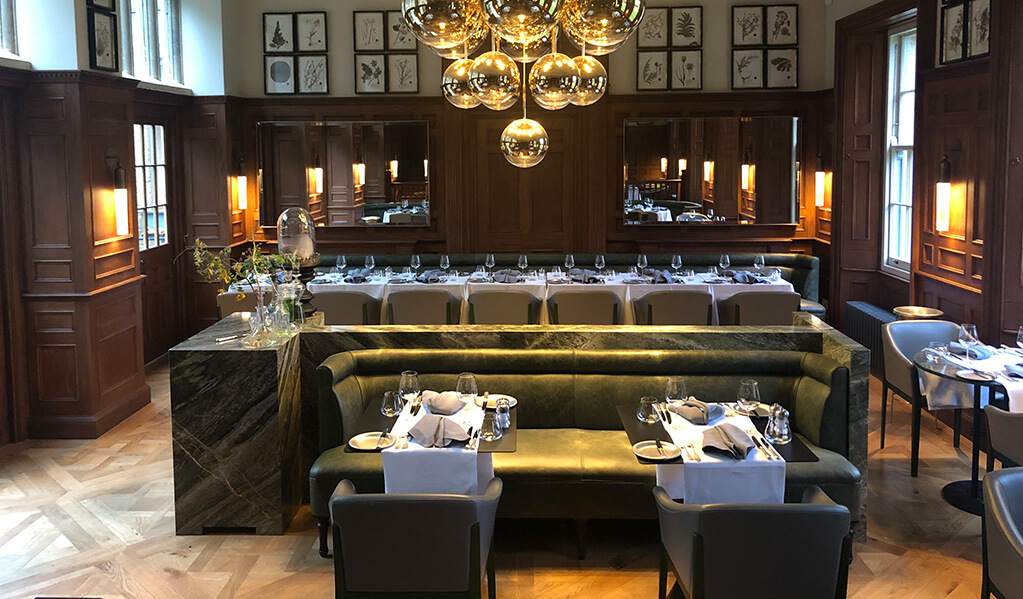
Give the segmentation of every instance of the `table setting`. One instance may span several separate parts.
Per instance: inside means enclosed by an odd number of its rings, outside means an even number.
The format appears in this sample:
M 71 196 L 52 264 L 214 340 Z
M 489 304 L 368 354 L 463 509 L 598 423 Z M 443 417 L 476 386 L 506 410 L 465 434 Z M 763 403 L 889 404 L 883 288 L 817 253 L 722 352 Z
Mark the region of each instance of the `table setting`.
M 946 344 L 938 342 L 932 343 L 922 351 L 925 360 L 920 369 L 921 394 L 925 396 L 930 409 L 949 408 L 974 408 L 972 399 L 973 383 L 996 384 L 1003 388 L 1008 399 L 1009 412 L 1023 413 L 1023 350 L 1002 345 L 998 348 L 983 344 L 978 338 L 975 325 L 963 324 L 960 328 L 959 340 Z M 981 408 L 989 402 L 989 393 L 984 392 L 980 399 Z M 1018 335 L 1018 344 L 1023 345 L 1023 326 Z

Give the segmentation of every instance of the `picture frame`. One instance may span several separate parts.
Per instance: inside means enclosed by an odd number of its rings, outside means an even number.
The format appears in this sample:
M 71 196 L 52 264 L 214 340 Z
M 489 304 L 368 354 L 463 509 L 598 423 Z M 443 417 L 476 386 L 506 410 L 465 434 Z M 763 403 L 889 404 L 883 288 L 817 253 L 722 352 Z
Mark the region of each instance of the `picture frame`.
M 637 51 L 637 74 L 636 91 L 666 91 L 668 87 L 668 67 L 669 53 L 666 49 L 659 51 Z
M 798 45 L 798 5 L 793 4 L 785 5 L 770 5 L 765 7 L 764 25 L 766 46 L 793 46 Z
M 295 59 L 294 55 L 283 55 L 269 54 L 264 56 L 264 94 L 269 95 L 277 95 L 294 94 L 296 90 Z
M 290 53 L 294 51 L 294 13 L 263 13 L 264 45 L 264 53 Z
M 87 6 L 90 6 L 104 9 L 112 12 L 116 12 L 116 0 L 87 0 Z
M 732 7 L 732 46 L 736 47 L 743 46 L 762 46 L 764 39 L 764 7 L 760 5 L 738 5 Z
M 766 52 L 765 71 L 765 84 L 767 89 L 791 89 L 798 88 L 799 80 L 798 48 L 774 49 L 769 48 Z
M 636 32 L 637 48 L 659 48 L 668 47 L 670 42 L 669 25 L 669 8 L 652 8 L 648 7 L 642 20 Z
M 120 69 L 119 60 L 119 32 L 116 13 L 96 8 L 87 8 L 89 64 L 92 69 L 117 73 Z
M 671 47 L 675 48 L 702 47 L 702 36 L 703 30 L 702 26 L 703 6 L 686 6 L 684 7 L 676 7 L 671 9 L 670 31 Z
M 295 36 L 296 48 L 298 52 L 307 52 L 324 53 L 328 51 L 327 30 L 327 12 L 321 11 L 319 12 L 300 12 L 295 14 Z
M 941 8 L 940 31 L 940 57 L 939 62 L 943 65 L 958 62 L 965 58 L 965 38 L 966 26 L 965 22 L 966 12 L 965 2 L 957 2 L 946 5 Z
M 764 49 L 751 49 L 737 48 L 732 50 L 732 89 L 762 89 L 764 85 Z
M 409 28 L 401 12 L 402 11 L 386 11 L 387 39 L 387 50 L 392 51 L 413 51 L 418 49 L 417 40 Z
M 989 55 L 990 51 L 990 0 L 972 0 L 969 4 L 969 13 L 967 39 L 968 44 L 967 51 L 967 57 L 974 58 Z
M 298 81 L 298 94 L 329 94 L 329 79 L 328 56 L 324 54 L 305 54 L 297 56 L 296 74 Z
M 385 16 L 384 11 L 353 11 L 353 43 L 355 52 L 381 52 L 386 49 Z
M 419 93 L 418 53 L 396 53 L 387 55 L 387 87 L 388 93 L 397 94 L 415 94 Z
M 685 50 L 674 50 L 671 54 L 671 65 L 670 90 L 701 90 L 703 82 L 702 71 L 702 49 L 689 49 Z
M 387 92 L 386 59 L 386 54 L 356 54 L 354 58 L 355 62 L 355 93 L 360 94 L 383 94 Z

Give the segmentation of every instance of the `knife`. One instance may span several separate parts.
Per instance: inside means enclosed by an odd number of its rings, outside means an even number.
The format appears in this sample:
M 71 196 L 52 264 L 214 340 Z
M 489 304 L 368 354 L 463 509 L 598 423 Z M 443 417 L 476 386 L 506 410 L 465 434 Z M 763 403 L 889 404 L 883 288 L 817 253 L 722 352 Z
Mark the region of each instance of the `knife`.
M 471 444 L 472 440 L 475 429 L 475 427 L 471 426 L 470 427 L 467 432 L 468 436 L 466 447 L 468 449 Z
M 234 340 L 242 338 L 246 336 L 245 334 L 236 334 L 231 336 L 220 337 L 216 338 L 216 344 L 222 344 Z
M 662 458 L 667 458 L 667 454 L 665 452 L 663 448 L 662 443 L 659 439 L 655 439 L 655 441 L 656 447 L 659 453 Z
M 410 411 L 410 416 L 416 416 L 421 408 L 422 403 L 418 396 L 413 399 L 413 405 Z
M 672 417 L 669 409 L 666 404 L 661 404 L 661 410 L 663 414 L 666 419 L 668 425 L 671 425 L 672 421 Z
M 381 449 L 383 443 L 388 436 L 390 432 L 391 428 L 393 428 L 393 423 L 392 426 L 382 431 L 375 447 L 375 451 Z

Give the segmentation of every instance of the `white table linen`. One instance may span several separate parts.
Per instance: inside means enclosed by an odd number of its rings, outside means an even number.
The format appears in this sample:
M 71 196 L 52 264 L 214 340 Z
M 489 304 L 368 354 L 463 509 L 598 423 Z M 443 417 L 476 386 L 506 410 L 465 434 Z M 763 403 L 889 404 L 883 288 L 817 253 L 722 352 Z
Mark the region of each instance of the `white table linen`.
M 1023 358 L 1012 353 L 989 348 L 994 352 L 992 356 L 984 360 L 970 359 L 960 356 L 946 354 L 942 359 L 961 367 L 995 375 L 996 381 L 1006 389 L 1010 412 L 1023 413 L 1023 379 L 1008 376 L 1005 371 L 1006 365 L 1023 363 Z M 925 396 L 929 409 L 974 408 L 974 387 L 972 383 L 961 382 L 927 372 L 919 369 L 921 394 Z M 990 390 L 986 387 L 981 390 L 981 408 L 989 403 Z
M 657 484 L 665 489 L 672 498 L 684 500 L 688 504 L 735 503 L 784 503 L 785 463 L 784 459 L 768 460 L 759 450 L 753 449 L 744 461 L 738 461 L 731 458 L 703 452 L 703 432 L 711 426 L 694 425 L 680 416 L 674 415 L 672 425 L 664 425 L 673 442 L 680 447 L 691 444 L 699 453 L 701 461 L 689 461 L 683 451 L 684 464 L 657 464 Z M 728 421 L 744 430 L 754 430 L 754 425 L 747 416 L 736 415 L 718 419 L 712 426 Z

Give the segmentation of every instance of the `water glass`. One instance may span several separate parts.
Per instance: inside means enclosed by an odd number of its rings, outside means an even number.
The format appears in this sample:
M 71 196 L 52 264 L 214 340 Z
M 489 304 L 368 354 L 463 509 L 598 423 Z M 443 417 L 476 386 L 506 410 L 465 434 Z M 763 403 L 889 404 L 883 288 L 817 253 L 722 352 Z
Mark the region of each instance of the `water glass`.
M 677 276 L 678 271 L 682 267 L 683 263 L 682 259 L 680 255 L 673 255 L 671 265 Z
M 552 269 L 550 274 L 551 278 L 558 279 L 562 279 L 563 273 L 561 267 L 556 264 Z
M 336 259 L 336 268 L 335 272 L 342 275 L 347 265 L 346 256 L 342 255 L 338 255 Z
M 708 268 L 708 274 L 714 277 L 720 276 L 719 275 L 718 267 L 713 265 Z
M 407 402 L 414 400 L 419 394 L 421 390 L 417 372 L 412 370 L 407 370 L 402 372 L 398 391 L 404 401 Z
M 418 269 L 421 265 L 421 260 L 419 254 L 413 254 L 410 260 L 410 267 L 417 275 Z
M 776 282 L 782 280 L 781 271 L 779 268 L 772 268 L 770 271 L 770 279 Z
M 450 258 L 446 253 L 440 256 L 439 264 L 440 268 L 446 272 L 450 266 Z
M 477 382 L 473 373 L 467 372 L 463 372 L 458 377 L 455 389 L 461 399 L 467 403 L 474 401 L 478 393 Z
M 495 411 L 486 410 L 480 430 L 480 437 L 483 441 L 488 442 L 496 441 L 502 437 L 503 433 L 503 429 Z
M 685 278 L 690 279 L 695 278 L 696 274 L 694 269 L 685 269 L 682 273 L 683 278 Z
M 748 415 L 753 415 L 753 411 L 760 405 L 760 396 L 757 380 L 747 379 L 740 381 L 740 388 L 737 396 L 738 406 Z
M 640 271 L 644 270 L 648 265 L 648 260 L 646 254 L 640 254 L 637 259 L 637 266 Z
M 510 415 L 510 403 L 507 398 L 502 396 L 496 401 L 496 412 L 497 418 L 503 430 L 509 430 L 511 422 Z
M 687 400 L 688 396 L 685 379 L 679 376 L 669 376 L 666 386 L 665 393 L 665 400 L 671 405 L 679 406 Z
M 385 391 L 381 407 L 381 413 L 388 417 L 392 417 L 398 415 L 401 411 L 404 405 L 401 396 L 397 391 Z
M 599 253 L 595 259 L 594 265 L 598 273 L 604 269 L 605 265 L 605 256 Z
M 528 266 L 528 261 L 527 256 L 523 254 L 518 257 L 517 265 L 520 271 L 524 271 Z
M 706 216 L 711 219 L 714 219 L 714 210 L 712 209 L 707 209 L 706 212 Z
M 494 254 L 487 254 L 485 260 L 485 265 L 488 270 L 492 270 L 496 263 Z
M 637 418 L 642 422 L 650 424 L 657 423 L 660 419 L 655 407 L 658 402 L 658 398 L 650 396 L 641 397 L 637 413 Z
M 371 269 L 375 268 L 375 259 L 373 255 L 368 255 L 365 259 L 364 264 L 365 268 Z
M 566 268 L 570 270 L 575 267 L 575 259 L 573 254 L 566 255 L 564 264 Z M 1020 328 L 1023 329 L 1023 327 Z
M 730 256 L 727 254 L 722 254 L 719 259 L 719 265 L 722 270 L 727 270 L 730 265 Z
M 761 272 L 765 265 L 765 259 L 763 255 L 757 255 L 754 259 L 753 263 L 753 267 L 758 273 Z

